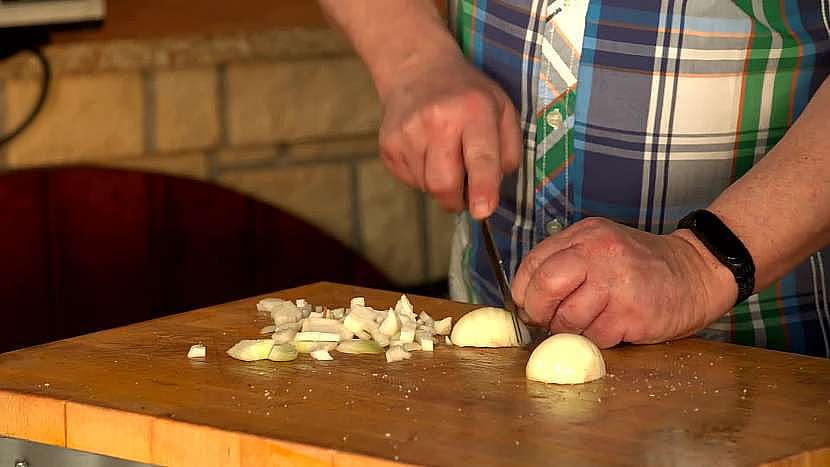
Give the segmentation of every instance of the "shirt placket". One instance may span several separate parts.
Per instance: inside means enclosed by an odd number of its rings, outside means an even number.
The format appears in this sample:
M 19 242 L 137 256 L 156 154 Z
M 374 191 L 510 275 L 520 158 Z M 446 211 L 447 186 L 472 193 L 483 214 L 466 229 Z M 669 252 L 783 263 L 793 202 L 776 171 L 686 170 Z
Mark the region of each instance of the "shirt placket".
M 569 223 L 571 216 L 568 207 L 570 203 L 569 169 L 567 161 L 571 135 L 567 127 L 572 95 L 565 87 L 559 96 L 539 91 L 537 105 L 538 123 L 537 142 L 544 143 L 550 135 L 563 131 L 561 143 L 552 147 L 547 144 L 537 144 L 536 148 L 534 174 L 533 178 L 535 211 L 534 244 L 563 230 Z M 553 0 L 548 2 L 543 33 L 545 40 L 552 45 L 556 32 L 553 19 L 570 7 L 570 0 Z M 556 77 L 557 70 L 546 56 L 542 54 L 541 74 L 546 77 Z M 553 198 L 557 196 L 557 192 L 561 193 L 563 207 L 554 210 Z M 574 54 L 569 57 L 562 57 L 569 68 L 573 69 Z M 552 178 L 561 178 L 562 182 L 558 187 Z M 552 172 L 561 169 L 561 174 L 555 177 Z M 541 79 L 539 86 L 546 86 Z M 563 161 L 560 168 L 556 161 Z

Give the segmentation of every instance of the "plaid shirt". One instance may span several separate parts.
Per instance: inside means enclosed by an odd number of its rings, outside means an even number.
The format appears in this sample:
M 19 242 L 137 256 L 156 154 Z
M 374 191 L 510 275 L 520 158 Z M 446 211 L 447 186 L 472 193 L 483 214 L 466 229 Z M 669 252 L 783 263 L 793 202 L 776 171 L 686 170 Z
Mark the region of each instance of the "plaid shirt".
M 526 148 L 523 166 L 503 182 L 499 207 L 490 221 L 510 276 L 515 272 L 523 256 L 548 235 L 589 216 L 600 216 L 653 233 L 671 233 L 685 213 L 706 206 L 777 143 L 826 77 L 830 66 L 830 0 L 637 0 L 457 0 L 451 3 L 451 23 L 466 57 L 505 88 L 520 113 Z M 704 337 L 795 352 L 830 357 L 830 313 L 827 294 L 830 276 L 823 263 L 830 253 L 830 247 L 816 253 L 780 281 L 746 300 L 700 334 Z M 463 301 L 499 304 L 501 300 L 475 223 L 461 215 L 454 240 L 450 282 L 452 298 Z

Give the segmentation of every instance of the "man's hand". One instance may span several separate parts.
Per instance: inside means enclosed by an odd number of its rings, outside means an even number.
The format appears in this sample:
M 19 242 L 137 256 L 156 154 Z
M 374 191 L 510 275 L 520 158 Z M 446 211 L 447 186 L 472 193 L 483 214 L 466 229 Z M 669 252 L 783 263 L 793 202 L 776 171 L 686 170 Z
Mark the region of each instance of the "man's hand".
M 320 4 L 332 23 L 342 30 L 369 68 L 384 108 L 380 139 L 382 159 L 394 175 L 412 187 L 428 192 L 446 210 L 459 211 L 464 208 L 463 195 L 464 177 L 468 178 L 469 209 L 472 215 L 478 219 L 490 216 L 497 206 L 499 185 L 503 174 L 515 169 L 519 163 L 522 145 L 517 116 L 511 101 L 499 86 L 467 62 L 436 9 L 434 0 L 366 0 L 351 2 L 336 0 L 320 0 Z
M 380 91 L 384 112 L 380 135 L 381 155 L 388 169 L 398 178 L 410 186 L 428 192 L 445 210 L 460 211 L 464 209 L 463 192 L 465 174 L 469 184 L 469 210 L 475 218 L 486 218 L 495 210 L 502 175 L 515 169 L 519 163 L 522 145 L 517 116 L 511 101 L 496 84 L 466 62 L 459 53 L 446 56 L 412 61 L 399 74 L 399 79 L 386 81 Z
M 692 233 L 682 229 L 670 235 L 657 235 L 637 230 L 600 218 L 589 218 L 577 223 L 536 246 L 524 259 L 515 277 L 512 288 L 514 300 L 523 308 L 526 320 L 555 332 L 582 333 L 604 349 L 622 342 L 654 343 L 690 335 L 717 319 L 732 306 L 737 294 L 737 288 L 731 272 L 717 261 Z

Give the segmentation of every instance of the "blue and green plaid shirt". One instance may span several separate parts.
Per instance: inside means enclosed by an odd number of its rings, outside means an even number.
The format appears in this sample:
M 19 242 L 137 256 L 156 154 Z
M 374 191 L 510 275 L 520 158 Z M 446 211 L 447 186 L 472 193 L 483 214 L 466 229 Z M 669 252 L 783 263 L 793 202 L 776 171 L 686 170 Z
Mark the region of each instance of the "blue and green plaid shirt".
M 451 3 L 451 24 L 468 59 L 505 88 L 521 115 L 526 149 L 523 166 L 503 182 L 500 204 L 491 222 L 510 275 L 515 272 L 522 258 L 546 236 L 589 216 L 600 216 L 653 233 L 669 233 L 689 211 L 706 206 L 778 142 L 827 76 L 830 68 L 830 0 L 642 0 L 458 0 Z M 701 333 L 704 337 L 795 352 L 830 357 L 829 269 L 825 274 L 824 259 L 830 257 L 830 248 L 818 251 L 783 279 L 745 301 Z M 482 303 L 501 303 L 475 223 L 462 216 L 454 240 L 451 291 L 454 299 Z

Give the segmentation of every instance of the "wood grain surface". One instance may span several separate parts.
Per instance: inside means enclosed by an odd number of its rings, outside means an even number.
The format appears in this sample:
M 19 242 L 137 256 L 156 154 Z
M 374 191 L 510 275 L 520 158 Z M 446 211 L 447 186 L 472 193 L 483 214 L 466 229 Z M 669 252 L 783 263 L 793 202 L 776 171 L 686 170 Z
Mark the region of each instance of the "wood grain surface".
M 291 363 L 235 361 L 223 352 L 241 338 L 255 338 L 269 318 L 256 312 L 254 298 L 0 355 L 0 434 L 163 465 L 236 466 L 286 465 L 382 465 L 393 462 L 432 465 L 632 465 L 826 465 L 830 458 L 830 360 L 690 339 L 652 346 L 624 346 L 603 352 L 609 372 L 607 378 L 585 385 L 559 386 L 527 381 L 523 375 L 528 349 L 462 349 L 439 345 L 433 353 L 415 352 L 410 360 L 387 365 L 382 355 L 335 355 L 334 362 L 315 362 L 306 355 Z M 334 307 L 346 305 L 352 296 L 365 296 L 369 305 L 380 308 L 392 305 L 399 295 L 324 282 L 270 295 Z M 428 311 L 433 317 L 460 316 L 472 306 L 413 296 L 415 309 Z M 190 344 L 205 342 L 208 353 L 204 362 L 185 358 Z

